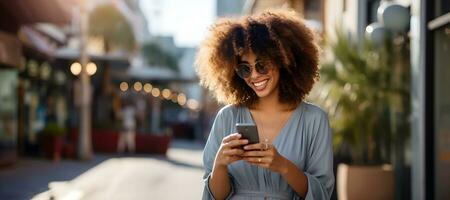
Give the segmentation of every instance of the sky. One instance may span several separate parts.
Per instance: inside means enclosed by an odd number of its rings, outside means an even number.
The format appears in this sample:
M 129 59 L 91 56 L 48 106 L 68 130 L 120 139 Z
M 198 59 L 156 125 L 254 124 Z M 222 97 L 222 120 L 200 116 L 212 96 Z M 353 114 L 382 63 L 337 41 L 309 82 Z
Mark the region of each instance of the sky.
M 148 21 L 149 25 L 149 30 L 152 35 L 173 35 L 175 40 L 175 44 L 180 47 L 195 47 L 200 43 L 210 25 L 214 22 L 216 13 L 216 0 L 141 0 L 140 3 L 142 10 Z

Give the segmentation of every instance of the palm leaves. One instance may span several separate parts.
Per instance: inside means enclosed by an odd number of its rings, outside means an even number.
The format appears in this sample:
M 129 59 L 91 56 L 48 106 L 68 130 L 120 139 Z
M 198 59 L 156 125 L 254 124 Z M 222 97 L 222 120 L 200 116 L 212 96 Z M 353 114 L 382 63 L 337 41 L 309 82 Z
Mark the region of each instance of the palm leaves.
M 331 125 L 335 133 L 333 142 L 337 148 L 344 142 L 351 145 L 353 157 L 355 162 L 370 164 L 390 162 L 392 141 L 399 126 L 407 126 L 403 120 L 395 120 L 399 118 L 405 118 L 409 113 L 408 109 L 398 109 L 399 101 L 403 103 L 409 101 L 409 92 L 407 87 L 409 80 L 398 80 L 398 74 L 394 71 L 399 67 L 406 67 L 394 56 L 401 56 L 389 42 L 382 47 L 376 48 L 367 43 L 359 47 L 352 45 L 342 33 L 338 33 L 337 41 L 330 46 L 331 59 L 322 65 L 321 72 L 321 80 L 319 84 L 320 91 L 315 91 L 311 96 L 326 109 L 331 116 Z
M 134 50 L 136 45 L 134 36 L 133 31 L 130 25 L 123 15 L 111 4 L 106 3 L 96 7 L 90 14 L 89 19 L 89 35 L 94 36 L 102 37 L 107 45 L 108 45 L 112 48 L 121 48 L 130 51 Z M 107 51 L 110 49 L 104 49 Z

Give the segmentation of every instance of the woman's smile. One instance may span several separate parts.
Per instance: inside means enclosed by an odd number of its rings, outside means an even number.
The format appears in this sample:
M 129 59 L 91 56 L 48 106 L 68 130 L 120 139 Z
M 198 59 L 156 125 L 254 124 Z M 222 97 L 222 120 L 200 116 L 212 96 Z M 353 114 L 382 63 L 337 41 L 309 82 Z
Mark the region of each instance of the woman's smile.
M 263 79 L 265 80 L 257 81 L 252 82 L 253 85 L 255 90 L 260 91 L 264 90 L 266 87 L 269 80 L 270 79 Z

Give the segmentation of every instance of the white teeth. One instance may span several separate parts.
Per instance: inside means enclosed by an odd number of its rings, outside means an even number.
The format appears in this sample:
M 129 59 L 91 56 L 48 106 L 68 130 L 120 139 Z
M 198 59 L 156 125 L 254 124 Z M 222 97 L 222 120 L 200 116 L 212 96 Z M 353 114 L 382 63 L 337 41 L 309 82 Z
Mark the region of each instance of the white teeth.
M 255 83 L 252 83 L 257 87 L 264 85 L 267 81 L 268 80 L 266 80 L 263 81 Z

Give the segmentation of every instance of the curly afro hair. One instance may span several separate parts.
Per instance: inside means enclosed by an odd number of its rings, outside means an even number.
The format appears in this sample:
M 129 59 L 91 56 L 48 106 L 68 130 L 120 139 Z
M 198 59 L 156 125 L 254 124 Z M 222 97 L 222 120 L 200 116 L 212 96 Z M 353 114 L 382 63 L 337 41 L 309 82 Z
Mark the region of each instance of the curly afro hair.
M 270 60 L 279 70 L 280 75 L 279 86 L 279 98 L 281 103 L 285 103 L 294 107 L 303 101 L 319 77 L 318 69 L 319 57 L 319 50 L 314 33 L 306 26 L 301 18 L 294 11 L 267 11 L 257 15 L 246 16 L 241 18 L 228 18 L 220 19 L 210 27 L 209 34 L 198 49 L 195 65 L 197 73 L 200 79 L 200 83 L 210 90 L 220 103 L 249 106 L 250 107 L 259 100 L 257 94 L 236 74 L 235 69 L 243 54 L 252 51 L 257 57 Z

